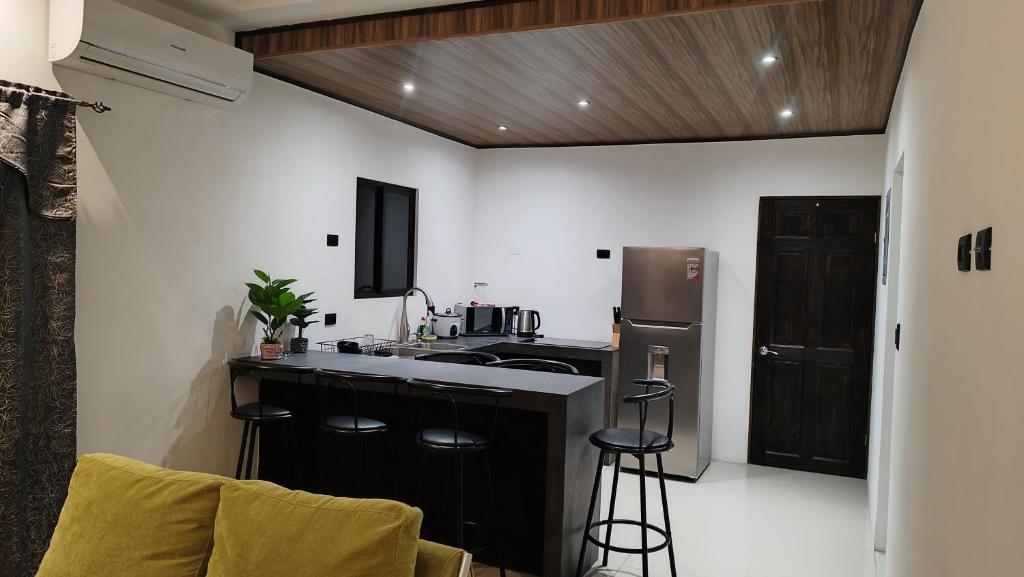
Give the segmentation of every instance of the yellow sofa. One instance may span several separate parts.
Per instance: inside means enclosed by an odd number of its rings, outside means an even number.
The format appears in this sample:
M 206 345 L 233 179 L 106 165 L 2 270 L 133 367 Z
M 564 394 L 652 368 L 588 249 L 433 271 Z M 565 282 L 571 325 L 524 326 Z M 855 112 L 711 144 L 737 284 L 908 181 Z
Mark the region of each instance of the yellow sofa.
M 214 475 L 167 470 L 119 456 L 100 454 L 80 457 L 60 519 L 36 577 L 75 577 L 99 575 L 106 577 L 225 577 L 267 575 L 286 575 L 290 577 L 464 577 L 469 575 L 470 555 L 462 550 L 418 539 L 422 511 L 394 501 L 336 498 L 285 489 L 262 481 L 238 481 Z

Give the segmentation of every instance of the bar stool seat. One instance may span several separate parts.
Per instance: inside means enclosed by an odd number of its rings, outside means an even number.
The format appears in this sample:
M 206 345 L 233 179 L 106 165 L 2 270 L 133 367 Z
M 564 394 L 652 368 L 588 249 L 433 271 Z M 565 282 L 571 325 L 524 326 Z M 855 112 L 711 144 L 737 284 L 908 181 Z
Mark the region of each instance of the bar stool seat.
M 673 446 L 672 440 L 664 434 L 648 430 L 641 431 L 634 428 L 610 428 L 595 432 L 590 437 L 591 443 L 600 448 L 615 452 L 642 453 L 650 454 L 664 452 L 670 450 Z
M 326 418 L 323 425 L 327 429 L 340 433 L 350 432 L 363 434 L 377 432 L 383 433 L 389 430 L 388 425 L 384 422 L 376 419 L 365 417 L 361 417 L 357 418 L 349 415 L 341 415 L 337 416 L 330 416 Z
M 231 411 L 234 418 L 255 421 L 272 422 L 291 418 L 292 414 L 290 410 L 265 403 L 254 402 L 241 405 Z
M 474 451 L 488 449 L 489 441 L 486 436 L 463 430 L 433 428 L 418 432 L 416 440 L 421 444 L 432 448 L 465 451 Z

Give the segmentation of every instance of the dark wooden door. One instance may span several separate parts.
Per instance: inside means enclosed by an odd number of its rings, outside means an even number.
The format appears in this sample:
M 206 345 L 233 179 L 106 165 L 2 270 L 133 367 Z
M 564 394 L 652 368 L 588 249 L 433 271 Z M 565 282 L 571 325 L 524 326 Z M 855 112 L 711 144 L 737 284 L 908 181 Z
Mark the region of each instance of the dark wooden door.
M 762 198 L 760 208 L 755 305 L 749 458 L 750 463 L 855 477 L 865 477 L 874 314 L 879 197 L 812 197 L 808 198 Z

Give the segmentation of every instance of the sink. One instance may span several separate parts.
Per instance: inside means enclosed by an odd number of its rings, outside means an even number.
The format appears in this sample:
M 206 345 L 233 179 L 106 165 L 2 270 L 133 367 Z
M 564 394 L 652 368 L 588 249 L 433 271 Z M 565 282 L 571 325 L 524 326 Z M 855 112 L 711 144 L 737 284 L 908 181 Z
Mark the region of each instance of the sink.
M 455 351 L 467 349 L 467 346 L 448 343 L 433 341 L 410 341 L 412 342 L 403 343 L 395 346 L 393 350 L 394 354 L 400 357 L 409 357 L 414 356 L 428 352 L 447 351 Z

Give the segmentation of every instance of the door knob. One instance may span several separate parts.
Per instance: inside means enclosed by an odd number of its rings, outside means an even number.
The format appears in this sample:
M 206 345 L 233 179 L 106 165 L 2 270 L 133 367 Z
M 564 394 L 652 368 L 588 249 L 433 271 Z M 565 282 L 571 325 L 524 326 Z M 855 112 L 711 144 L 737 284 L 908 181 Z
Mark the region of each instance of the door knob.
M 762 356 L 766 356 L 769 354 L 775 355 L 779 355 L 779 353 L 775 351 L 770 350 L 767 346 L 761 346 L 759 349 L 759 354 Z

